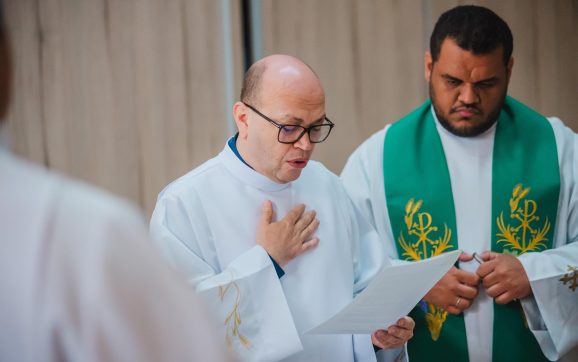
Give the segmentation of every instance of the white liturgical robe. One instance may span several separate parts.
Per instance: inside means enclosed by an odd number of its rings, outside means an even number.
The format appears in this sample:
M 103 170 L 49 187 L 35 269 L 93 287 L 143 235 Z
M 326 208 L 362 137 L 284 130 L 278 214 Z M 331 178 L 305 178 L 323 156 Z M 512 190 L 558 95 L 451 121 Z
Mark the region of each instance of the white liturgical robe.
M 224 150 L 217 156 L 170 184 L 160 193 L 151 221 L 150 229 L 153 240 L 174 264 L 188 275 L 191 282 L 212 307 L 221 325 L 223 337 L 241 359 L 253 361 L 375 361 L 375 355 L 369 336 L 335 335 L 315 335 L 303 333 L 336 313 L 351 301 L 356 293 L 363 289 L 385 262 L 383 249 L 375 231 L 363 220 L 358 217 L 338 178 L 317 162 L 311 160 L 297 180 L 284 184 L 276 183 L 245 165 L 226 144 Z M 316 211 L 320 224 L 316 234 L 321 239 L 317 246 L 289 262 L 284 268 L 285 275 L 279 278 L 267 252 L 256 243 L 256 230 L 264 200 L 271 200 L 278 220 L 297 204 L 302 203 Z
M 578 266 L 578 136 L 569 129 L 557 118 L 549 118 L 555 134 L 560 170 L 560 196 L 553 249 L 538 253 L 527 253 L 519 257 L 529 278 L 533 294 L 521 301 L 530 327 L 547 358 L 555 360 L 565 355 L 564 360 L 578 360 L 578 287 L 574 290 L 560 281 L 561 277 L 568 274 L 568 266 Z M 491 203 L 492 161 L 495 125 L 480 136 L 464 138 L 453 135 L 440 125 L 434 113 L 434 117 L 447 161 L 455 207 L 459 249 L 469 253 L 490 250 L 491 230 Z M 392 232 L 385 200 L 384 172 L 397 172 L 393 170 L 383 170 L 383 160 L 384 138 L 389 126 L 386 126 L 363 143 L 350 157 L 340 177 L 350 197 L 384 240 L 392 240 Z M 464 312 L 469 356 L 471 362 L 492 361 L 493 300 L 482 289 L 471 307 Z M 385 247 L 391 259 L 399 259 L 394 243 L 388 243 Z M 476 263 L 461 263 L 460 267 L 471 272 L 477 268 Z
M 168 265 L 150 244 L 143 221 L 136 211 L 111 196 L 79 183 L 73 182 L 17 159 L 4 150 L 0 150 L 0 361 L 20 362 L 83 361 L 221 361 L 229 360 L 206 315 L 185 280 Z

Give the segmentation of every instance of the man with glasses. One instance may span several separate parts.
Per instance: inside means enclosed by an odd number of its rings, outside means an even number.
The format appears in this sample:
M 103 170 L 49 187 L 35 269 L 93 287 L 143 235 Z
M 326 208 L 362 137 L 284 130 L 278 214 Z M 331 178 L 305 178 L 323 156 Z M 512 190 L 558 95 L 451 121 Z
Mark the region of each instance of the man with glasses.
M 333 315 L 349 303 L 387 261 L 376 233 L 357 214 L 336 177 L 319 163 L 309 160 L 316 145 L 328 137 L 334 125 L 326 116 L 324 92 L 319 80 L 312 70 L 298 59 L 283 55 L 273 55 L 260 60 L 249 69 L 245 77 L 240 101 L 233 106 L 233 113 L 239 133 L 229 140 L 220 154 L 169 185 L 160 193 L 150 226 L 152 237 L 167 257 L 188 276 L 190 281 L 213 308 L 226 342 L 242 360 L 261 361 L 371 361 L 376 359 L 374 346 L 390 350 L 379 352 L 397 359 L 403 351 L 403 344 L 412 336 L 413 320 L 407 317 L 401 318 L 396 325 L 367 336 L 335 335 L 312 335 L 305 332 Z

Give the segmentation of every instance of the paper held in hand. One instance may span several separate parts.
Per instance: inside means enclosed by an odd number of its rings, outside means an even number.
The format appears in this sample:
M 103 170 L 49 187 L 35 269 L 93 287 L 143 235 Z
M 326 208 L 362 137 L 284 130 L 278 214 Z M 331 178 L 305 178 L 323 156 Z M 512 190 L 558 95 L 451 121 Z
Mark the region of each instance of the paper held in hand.
M 408 314 L 413 308 L 435 284 L 456 262 L 461 251 L 457 250 L 420 261 L 385 267 L 376 275 L 365 290 L 361 293 L 348 305 L 334 316 L 307 332 L 313 334 L 370 334 L 379 329 L 384 329 L 396 323 L 399 318 Z

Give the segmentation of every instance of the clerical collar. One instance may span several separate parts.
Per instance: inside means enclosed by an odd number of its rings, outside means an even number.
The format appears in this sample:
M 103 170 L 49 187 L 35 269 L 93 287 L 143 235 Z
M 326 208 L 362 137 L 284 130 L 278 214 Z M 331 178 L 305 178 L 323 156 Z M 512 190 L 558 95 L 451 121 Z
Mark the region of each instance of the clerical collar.
M 267 177 L 254 170 L 243 161 L 239 154 L 234 151 L 235 147 L 233 148 L 231 143 L 234 143 L 235 137 L 231 137 L 227 142 L 227 143 L 218 157 L 227 170 L 236 178 L 243 183 L 264 191 L 280 191 L 290 187 L 291 183 L 285 183 L 283 184 L 274 182 Z
M 235 135 L 228 140 L 228 145 L 234 153 L 238 158 L 240 160 L 246 165 L 252 169 L 253 169 L 242 157 L 240 154 L 236 145 L 236 142 L 239 134 L 238 131 Z

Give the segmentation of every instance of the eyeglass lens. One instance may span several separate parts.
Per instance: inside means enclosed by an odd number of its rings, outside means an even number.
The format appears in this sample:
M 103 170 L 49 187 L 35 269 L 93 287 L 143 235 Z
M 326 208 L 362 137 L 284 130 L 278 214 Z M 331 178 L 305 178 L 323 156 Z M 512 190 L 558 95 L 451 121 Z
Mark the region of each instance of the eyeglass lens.
M 279 142 L 285 142 L 290 143 L 297 142 L 300 137 L 304 134 L 306 130 L 304 127 L 295 125 L 284 125 L 280 128 L 279 135 Z M 310 141 L 313 143 L 318 143 L 324 141 L 328 136 L 331 129 L 331 125 L 326 124 L 321 125 L 313 126 L 307 129 L 309 133 Z

